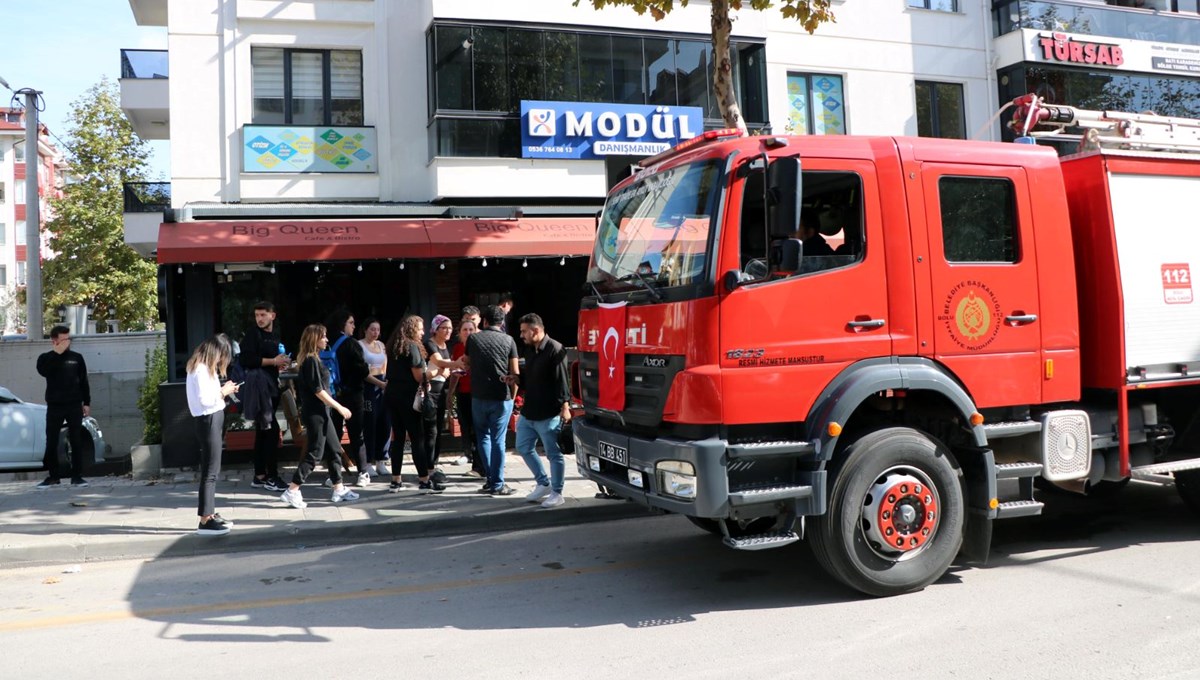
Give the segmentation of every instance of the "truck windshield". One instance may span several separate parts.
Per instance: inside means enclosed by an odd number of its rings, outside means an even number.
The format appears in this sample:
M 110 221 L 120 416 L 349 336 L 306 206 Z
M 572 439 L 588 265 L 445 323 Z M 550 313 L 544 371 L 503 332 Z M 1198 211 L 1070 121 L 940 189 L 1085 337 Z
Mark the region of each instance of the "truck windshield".
M 704 280 L 710 245 L 709 235 L 721 192 L 722 163 L 718 160 L 706 160 L 644 176 L 640 180 L 609 196 L 602 214 L 587 279 L 599 293 L 623 292 L 641 288 L 649 288 L 657 299 L 660 288 L 688 285 Z

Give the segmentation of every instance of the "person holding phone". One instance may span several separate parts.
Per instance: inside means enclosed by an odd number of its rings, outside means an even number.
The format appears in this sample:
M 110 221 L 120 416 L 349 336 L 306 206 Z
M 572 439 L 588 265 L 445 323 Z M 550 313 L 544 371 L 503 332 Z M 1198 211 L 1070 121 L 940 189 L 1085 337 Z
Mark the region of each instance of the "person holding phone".
M 72 343 L 68 326 L 56 325 L 49 331 L 53 349 L 40 355 L 36 364 L 37 372 L 46 379 L 46 404 L 44 465 L 48 471 L 48 477 L 35 487 L 40 490 L 59 486 L 61 474 L 58 458 L 59 432 L 65 423 L 71 448 L 71 485 L 78 488 L 87 487 L 88 483 L 82 476 L 84 439 L 87 435 L 82 420 L 90 415 L 90 391 L 86 364 L 82 355 L 70 349 Z
M 226 372 L 232 356 L 231 344 L 226 334 L 217 334 L 203 341 L 194 351 L 187 364 L 186 392 L 189 410 L 192 415 L 199 453 L 200 475 L 198 494 L 199 535 L 214 536 L 228 534 L 233 525 L 215 512 L 215 483 L 220 474 L 225 399 L 238 391 L 241 383 L 221 382 Z

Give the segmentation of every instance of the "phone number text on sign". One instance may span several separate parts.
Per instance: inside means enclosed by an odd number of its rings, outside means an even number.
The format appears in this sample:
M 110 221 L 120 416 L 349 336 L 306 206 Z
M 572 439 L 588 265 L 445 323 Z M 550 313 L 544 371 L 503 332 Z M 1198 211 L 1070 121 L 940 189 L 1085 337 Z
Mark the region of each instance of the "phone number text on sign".
M 1185 263 L 1178 264 L 1162 264 L 1161 269 L 1164 297 L 1164 302 L 1168 304 L 1188 304 L 1193 302 L 1193 296 L 1189 264 Z

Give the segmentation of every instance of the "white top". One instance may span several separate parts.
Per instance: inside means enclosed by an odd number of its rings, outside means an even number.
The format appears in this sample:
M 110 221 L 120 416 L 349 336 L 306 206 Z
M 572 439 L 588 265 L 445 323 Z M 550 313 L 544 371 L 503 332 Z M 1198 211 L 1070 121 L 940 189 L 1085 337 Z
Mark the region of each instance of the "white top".
M 196 364 L 195 369 L 187 374 L 186 383 L 186 391 L 189 409 L 192 415 L 197 417 L 212 414 L 223 410 L 225 406 L 225 401 L 221 391 L 221 385 L 219 379 L 210 373 L 208 367 L 201 362 Z
M 372 351 L 371 345 L 361 339 L 359 344 L 363 346 L 364 358 L 369 367 L 370 374 L 378 376 L 383 374 L 386 360 L 386 348 L 382 351 L 377 353 Z

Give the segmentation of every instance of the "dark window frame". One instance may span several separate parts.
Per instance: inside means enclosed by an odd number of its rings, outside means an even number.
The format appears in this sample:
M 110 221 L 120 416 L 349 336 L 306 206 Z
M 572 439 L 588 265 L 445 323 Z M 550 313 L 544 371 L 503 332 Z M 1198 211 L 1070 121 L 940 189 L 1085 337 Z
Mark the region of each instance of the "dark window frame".
M 323 116 L 320 125 L 329 126 L 335 125 L 332 121 L 333 116 L 332 77 L 332 53 L 336 51 L 357 52 L 359 56 L 359 91 L 361 114 L 361 119 L 352 124 L 344 124 L 348 127 L 361 127 L 365 125 L 365 91 L 363 82 L 365 66 L 362 49 L 348 48 L 331 48 L 327 49 L 317 48 L 285 47 L 269 45 L 258 45 L 250 47 L 252 51 L 258 49 L 277 49 L 283 51 L 283 125 L 294 125 L 292 55 L 298 53 L 315 53 L 321 55 L 322 83 L 321 82 Z M 253 69 L 251 67 L 251 87 L 252 109 L 254 96 Z M 254 120 L 252 113 L 251 123 L 268 125 Z
M 1016 265 L 1022 261 L 1016 184 L 1010 177 L 974 175 L 945 175 L 938 178 L 937 192 L 939 205 L 939 218 L 941 222 L 943 256 L 947 263 L 954 265 Z M 983 230 L 976 230 L 981 255 L 988 255 L 982 250 L 991 242 L 994 246 L 996 239 L 987 236 L 998 236 L 1002 242 L 1000 247 L 1004 252 L 998 257 L 962 257 L 966 223 L 951 216 L 964 213 L 968 209 L 973 210 L 976 217 L 987 215 L 1001 219 L 1007 218 L 1007 233 L 988 234 L 985 225 Z M 984 199 L 966 201 L 956 197 L 947 198 L 947 181 L 962 183 L 977 182 L 982 187 L 986 182 L 1006 188 L 1005 206 L 987 203 Z
M 937 11 L 947 13 L 961 13 L 959 0 L 950 0 L 952 4 L 952 9 L 948 10 L 931 6 L 935 0 L 907 0 L 907 7 L 913 9 L 922 9 L 930 11 Z
M 965 93 L 965 86 L 961 83 L 943 81 L 915 80 L 915 94 L 918 129 L 918 136 L 941 138 L 966 139 Z M 950 86 L 956 88 L 958 96 L 958 107 L 960 119 L 957 123 L 963 135 L 962 137 L 950 137 L 943 134 L 943 125 L 939 100 L 940 96 L 939 87 Z M 928 134 L 921 134 L 920 105 L 922 85 L 928 88 L 928 109 L 930 116 Z
M 850 134 L 849 125 L 848 106 L 846 100 L 846 74 L 812 71 L 790 71 L 786 72 L 785 78 L 801 77 L 805 79 L 806 94 L 805 98 L 806 112 L 806 129 L 802 131 L 790 130 L 791 134 L 824 135 L 841 134 L 846 135 Z M 837 78 L 841 84 L 843 115 L 843 131 L 836 133 L 826 132 L 816 133 L 815 128 L 816 114 L 813 101 L 813 87 L 812 83 L 814 77 L 822 77 Z

